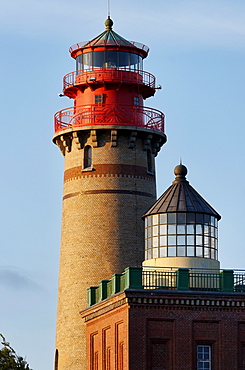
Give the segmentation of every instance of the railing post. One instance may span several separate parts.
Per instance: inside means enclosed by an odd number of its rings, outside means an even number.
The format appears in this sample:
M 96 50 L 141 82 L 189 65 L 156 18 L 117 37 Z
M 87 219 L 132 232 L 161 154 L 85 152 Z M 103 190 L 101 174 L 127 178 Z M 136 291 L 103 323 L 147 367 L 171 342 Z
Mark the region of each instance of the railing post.
M 142 267 L 127 267 L 125 270 L 125 289 L 143 289 L 142 282 Z
M 88 306 L 92 306 L 93 304 L 97 303 L 96 300 L 96 289 L 97 291 L 98 287 L 93 286 L 88 288 L 87 289 L 87 300 Z
M 111 280 L 103 280 L 99 282 L 99 301 L 103 300 L 107 298 L 107 283 Z
M 233 292 L 234 290 L 234 271 L 232 270 L 224 270 L 220 272 L 220 281 L 221 291 L 226 292 Z
M 125 289 L 125 273 L 121 275 L 120 278 L 120 291 L 126 290 Z
M 110 280 L 109 282 L 108 280 L 107 287 L 107 297 L 110 297 L 112 294 L 112 280 Z
M 120 292 L 121 289 L 120 284 L 120 279 L 122 275 L 122 274 L 117 273 L 112 276 L 112 294 L 116 294 L 116 293 Z
M 189 290 L 189 269 L 185 268 L 179 268 L 176 272 L 176 289 L 179 290 Z

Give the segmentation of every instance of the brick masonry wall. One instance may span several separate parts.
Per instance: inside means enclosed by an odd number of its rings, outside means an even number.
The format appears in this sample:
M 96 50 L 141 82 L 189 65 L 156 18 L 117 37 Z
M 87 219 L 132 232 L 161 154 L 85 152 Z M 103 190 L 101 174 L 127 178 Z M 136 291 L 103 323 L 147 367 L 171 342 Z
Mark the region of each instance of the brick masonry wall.
M 94 362 L 94 353 L 98 352 L 98 369 L 109 370 L 115 370 L 113 369 L 121 370 L 129 368 L 128 355 L 129 351 L 128 344 L 128 308 L 127 304 L 117 307 L 117 303 L 115 300 L 114 305 L 118 308 L 108 313 L 104 312 L 103 319 L 100 317 L 87 324 L 86 337 L 87 335 L 87 370 L 95 369 Z M 96 347 L 93 348 L 93 337 L 96 333 Z M 108 357 L 108 347 L 111 350 Z
M 176 370 L 197 369 L 197 345 L 210 345 L 212 353 L 212 370 L 245 370 L 245 294 L 228 293 L 200 292 L 194 293 L 189 291 L 183 292 L 173 292 L 146 290 L 137 291 L 128 290 L 93 306 L 82 313 L 87 325 L 87 339 L 89 344 L 91 334 L 96 328 L 98 333 L 98 342 L 102 340 L 102 333 L 109 321 L 112 329 L 117 321 L 128 320 L 128 324 L 124 328 L 128 338 L 128 352 L 124 351 L 125 365 L 122 370 L 153 370 L 157 369 L 166 370 Z M 111 363 L 111 369 L 119 370 L 115 362 Z M 112 352 L 116 357 L 116 347 L 114 346 Z M 99 351 L 98 355 L 101 359 L 103 353 Z
M 110 130 L 98 130 L 95 144 L 93 135 L 86 131 L 80 133 L 80 147 L 73 138 L 70 150 L 65 152 L 64 192 L 62 218 L 62 235 L 61 240 L 57 324 L 56 344 L 59 354 L 59 370 L 82 370 L 86 368 L 85 327 L 79 313 L 87 305 L 87 293 L 86 289 L 90 286 L 97 285 L 100 280 L 111 278 L 112 274 L 123 271 L 126 266 L 139 266 L 143 260 L 144 242 L 144 224 L 141 217 L 154 202 L 156 195 L 155 175 L 147 173 L 147 152 L 144 147 L 145 132 L 138 135 L 133 148 L 129 146 L 131 132 L 127 129 L 118 133 L 116 146 L 112 146 Z M 83 170 L 84 145 L 92 145 L 92 161 L 93 167 L 88 171 Z
M 142 355 L 142 365 L 141 369 L 153 369 L 161 359 L 161 353 L 155 353 L 155 359 L 152 354 L 155 343 L 165 352 L 165 366 L 161 369 L 168 370 L 175 370 L 197 369 L 197 345 L 210 345 L 212 349 L 212 370 L 244 369 L 239 362 L 239 357 L 241 342 L 238 338 L 239 326 L 245 324 L 245 295 L 238 297 L 232 294 L 223 295 L 219 294 L 193 294 L 183 293 L 178 295 L 165 295 L 164 299 L 160 305 L 160 297 L 153 294 L 150 301 L 146 297 L 145 306 L 136 302 L 131 306 L 129 323 L 130 329 L 129 343 L 130 353 L 130 369 L 134 369 L 140 352 Z M 231 300 L 235 303 L 232 307 L 230 306 Z M 235 305 L 237 300 L 239 306 Z M 140 342 L 137 338 L 141 338 Z

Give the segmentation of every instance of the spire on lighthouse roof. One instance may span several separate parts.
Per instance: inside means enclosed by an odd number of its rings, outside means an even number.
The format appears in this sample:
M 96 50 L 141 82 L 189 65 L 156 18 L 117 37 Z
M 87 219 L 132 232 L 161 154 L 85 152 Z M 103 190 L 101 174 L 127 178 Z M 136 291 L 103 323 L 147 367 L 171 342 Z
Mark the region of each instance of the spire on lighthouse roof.
M 117 45 L 133 47 L 134 46 L 132 43 L 128 41 L 112 30 L 113 22 L 109 15 L 105 22 L 106 30 L 92 40 L 88 42 L 89 43 L 85 46 L 97 46 L 102 44 L 105 45 Z

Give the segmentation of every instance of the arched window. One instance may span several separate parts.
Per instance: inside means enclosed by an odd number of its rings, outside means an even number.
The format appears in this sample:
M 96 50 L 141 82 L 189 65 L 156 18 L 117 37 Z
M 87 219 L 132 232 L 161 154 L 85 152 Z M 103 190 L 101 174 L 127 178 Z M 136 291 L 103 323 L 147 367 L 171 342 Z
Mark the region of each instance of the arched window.
M 92 147 L 88 145 L 86 147 L 85 145 L 84 152 L 84 169 L 89 168 L 92 166 Z
M 153 163 L 152 154 L 150 150 L 148 148 L 147 153 L 147 171 L 152 173 L 153 171 Z

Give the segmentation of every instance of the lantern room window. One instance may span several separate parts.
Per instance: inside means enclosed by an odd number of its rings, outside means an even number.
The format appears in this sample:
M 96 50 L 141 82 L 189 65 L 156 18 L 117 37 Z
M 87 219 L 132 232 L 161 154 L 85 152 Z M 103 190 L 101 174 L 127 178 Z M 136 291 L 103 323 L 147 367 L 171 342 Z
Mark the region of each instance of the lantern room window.
M 216 260 L 218 259 L 218 224 L 217 219 L 212 216 L 204 214 L 186 213 L 166 213 L 164 214 L 157 214 L 146 217 L 145 222 L 145 259 L 148 259 L 164 257 L 180 257 L 184 256 L 191 257 L 197 257 L 208 258 Z
M 76 58 L 76 67 L 77 71 L 81 70 L 92 69 L 128 69 L 140 71 L 143 69 L 143 61 L 142 57 L 136 54 L 122 51 L 112 50 L 104 50 L 102 51 L 97 51 L 84 53 L 80 55 Z

